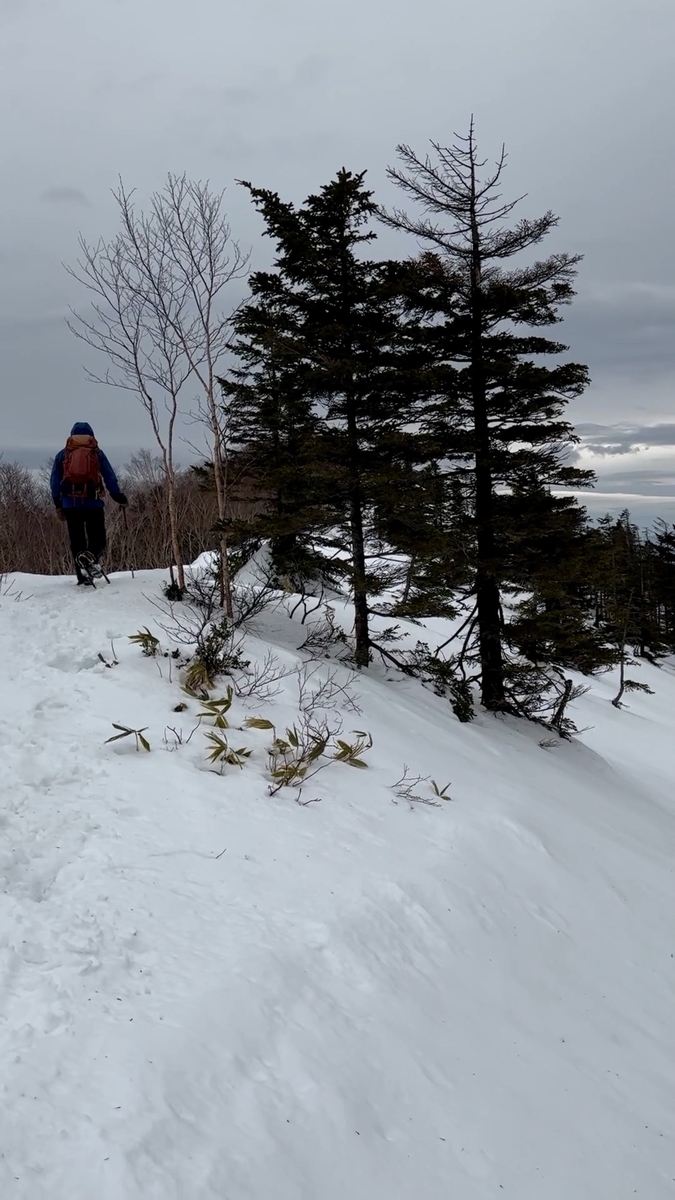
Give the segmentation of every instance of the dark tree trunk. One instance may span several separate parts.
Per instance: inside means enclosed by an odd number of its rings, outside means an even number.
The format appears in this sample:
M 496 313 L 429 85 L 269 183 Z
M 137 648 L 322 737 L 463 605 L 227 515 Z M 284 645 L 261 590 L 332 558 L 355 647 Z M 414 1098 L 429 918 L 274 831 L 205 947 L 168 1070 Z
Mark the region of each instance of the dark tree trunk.
M 481 702 L 489 711 L 500 711 L 506 708 L 502 647 L 499 581 L 496 574 L 495 520 L 490 438 L 483 347 L 480 238 L 474 212 L 472 219 L 473 250 L 471 264 L 471 378 L 475 447 L 475 508 L 477 557 L 475 581 L 481 669 Z
M 368 607 L 362 497 L 359 474 L 358 432 L 353 399 L 349 397 L 347 417 L 350 467 L 349 501 L 350 513 L 350 528 L 352 547 L 353 595 L 355 618 L 355 660 L 357 667 L 367 666 L 370 660 L 369 616 Z
M 355 665 L 360 668 L 368 666 L 371 657 L 370 652 L 369 621 L 363 513 L 363 498 L 361 485 L 359 443 L 356 398 L 352 372 L 348 371 L 345 378 L 346 423 L 347 427 L 349 485 L 349 520 L 352 549 L 352 578 L 354 613 Z M 350 331 L 353 319 L 352 305 L 349 293 L 349 263 L 345 248 L 341 254 L 342 277 L 342 318 L 344 334 L 343 354 L 345 363 L 353 357 L 353 343 Z

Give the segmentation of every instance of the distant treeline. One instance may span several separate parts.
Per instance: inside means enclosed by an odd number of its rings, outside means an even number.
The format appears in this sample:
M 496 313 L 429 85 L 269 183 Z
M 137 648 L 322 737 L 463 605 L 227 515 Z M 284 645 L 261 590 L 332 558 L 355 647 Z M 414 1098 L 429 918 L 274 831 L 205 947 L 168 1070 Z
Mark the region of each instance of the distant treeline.
M 38 472 L 15 462 L 0 460 L 0 575 L 15 572 L 55 575 L 74 573 L 66 528 L 57 518 L 49 487 L 48 470 Z M 116 505 L 109 505 L 107 514 L 108 544 L 105 560 L 110 571 L 168 568 L 173 561 L 171 538 L 161 460 L 142 450 L 119 472 L 120 484 L 130 500 L 126 516 Z M 217 538 L 213 531 L 217 518 L 215 496 L 195 470 L 188 468 L 176 471 L 176 490 L 179 536 L 184 562 L 193 562 L 203 551 L 215 548 Z M 240 488 L 229 504 L 231 515 L 240 520 L 246 519 L 260 507 Z

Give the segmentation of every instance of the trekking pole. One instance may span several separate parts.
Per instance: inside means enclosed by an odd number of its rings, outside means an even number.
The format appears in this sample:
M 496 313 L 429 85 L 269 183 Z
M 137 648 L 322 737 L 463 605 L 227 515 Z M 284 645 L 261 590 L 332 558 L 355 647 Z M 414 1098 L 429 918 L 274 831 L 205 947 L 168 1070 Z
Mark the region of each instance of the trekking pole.
M 126 506 L 123 506 L 122 508 L 124 524 L 126 532 L 129 533 L 129 525 L 127 515 Z M 132 574 L 132 579 L 135 579 L 135 574 L 133 566 L 130 566 L 131 576 Z

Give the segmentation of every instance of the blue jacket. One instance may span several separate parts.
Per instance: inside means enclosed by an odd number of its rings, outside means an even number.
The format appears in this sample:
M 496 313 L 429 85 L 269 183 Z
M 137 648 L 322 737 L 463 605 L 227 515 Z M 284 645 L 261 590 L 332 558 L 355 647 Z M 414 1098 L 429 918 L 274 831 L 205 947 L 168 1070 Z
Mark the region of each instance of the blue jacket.
M 68 496 L 62 496 L 61 489 L 65 451 L 64 447 L 55 457 L 51 473 L 50 485 L 53 501 L 57 508 L 102 508 L 104 503 L 102 498 L 80 498 Z M 105 454 L 99 448 L 99 460 L 102 479 L 107 490 L 113 500 L 118 502 L 122 495 L 116 475 Z M 72 427 L 71 436 L 84 435 L 94 436 L 92 428 L 88 423 L 78 422 Z

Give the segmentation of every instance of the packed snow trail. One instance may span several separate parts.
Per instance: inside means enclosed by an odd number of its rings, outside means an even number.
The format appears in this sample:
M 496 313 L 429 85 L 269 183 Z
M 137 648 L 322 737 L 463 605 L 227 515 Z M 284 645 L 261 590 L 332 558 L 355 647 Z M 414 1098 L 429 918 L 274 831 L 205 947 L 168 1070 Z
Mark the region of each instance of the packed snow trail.
M 536 727 L 485 717 L 460 727 L 445 703 L 410 681 L 388 682 L 375 670 L 357 683 L 364 714 L 353 722 L 374 734 L 368 772 L 334 764 L 319 776 L 307 807 L 266 792 L 263 733 L 236 735 L 255 749 L 244 771 L 209 772 L 202 732 L 172 752 L 162 739 L 168 726 L 192 728 L 193 714 L 173 712 L 182 695 L 166 661 L 145 659 L 126 639 L 144 625 L 156 628 L 160 572 L 85 591 L 68 579 L 18 578 L 24 597 L 0 596 L 0 879 L 0 1194 L 4 1200 L 380 1200 L 572 1200 L 664 1200 L 673 1196 L 673 833 L 674 670 L 643 667 L 640 678 L 656 690 L 618 713 L 609 703 L 615 680 L 600 678 L 577 707 L 579 721 L 592 727 L 579 742 L 542 750 Z M 434 808 L 393 804 L 391 787 L 404 765 L 450 786 L 453 803 Z M 261 658 L 269 644 L 290 663 L 303 634 L 282 612 L 265 616 L 259 628 Z M 147 728 L 153 752 L 136 753 L 131 742 L 104 745 L 114 722 Z M 294 715 L 291 692 L 235 714 L 261 712 L 282 725 Z

